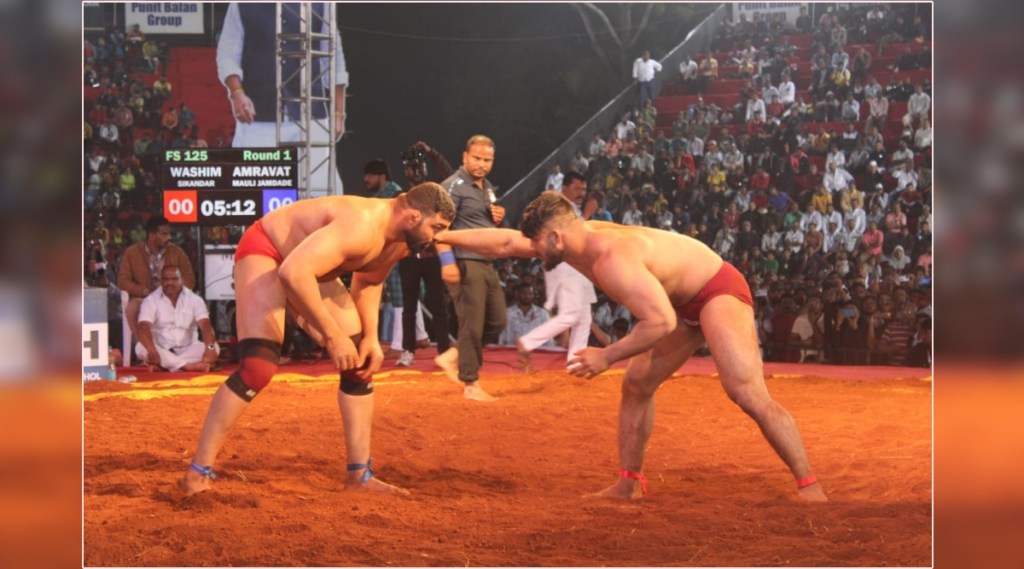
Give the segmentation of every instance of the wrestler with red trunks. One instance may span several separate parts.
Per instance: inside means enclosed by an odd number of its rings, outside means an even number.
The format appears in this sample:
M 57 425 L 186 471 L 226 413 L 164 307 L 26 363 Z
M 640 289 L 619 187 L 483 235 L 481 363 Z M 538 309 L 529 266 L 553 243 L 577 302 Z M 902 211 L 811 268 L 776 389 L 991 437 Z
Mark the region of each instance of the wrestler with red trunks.
M 528 205 L 522 216 L 521 231 L 502 229 L 449 231 L 438 236 L 436 241 L 494 257 L 540 257 L 548 270 L 564 261 L 585 275 L 611 298 L 626 306 L 638 321 L 632 331 L 622 339 L 604 348 L 589 347 L 576 353 L 568 368 L 574 375 L 592 378 L 616 362 L 630 357 L 623 382 L 619 424 L 620 462 L 619 481 L 594 496 L 630 499 L 642 497 L 647 482 L 642 470 L 647 441 L 653 428 L 655 391 L 706 341 L 726 392 L 758 425 L 766 438 L 795 476 L 799 498 L 811 501 L 827 501 L 811 467 L 793 416 L 771 398 L 765 384 L 755 329 L 751 293 L 742 275 L 703 243 L 683 235 L 660 230 L 579 219 L 568 200 L 558 192 L 544 192 Z
M 384 357 L 378 339 L 378 314 L 384 279 L 398 260 L 430 243 L 437 234 L 447 229 L 455 215 L 455 206 L 442 186 L 429 182 L 387 201 L 350 196 L 326 197 L 299 201 L 269 213 L 244 233 L 236 253 L 234 270 L 240 366 L 213 395 L 192 463 L 179 483 L 186 496 L 209 489 L 215 476 L 213 464 L 229 432 L 252 400 L 270 381 L 276 371 L 282 343 L 286 308 L 295 312 L 299 325 L 326 350 L 340 374 L 338 401 L 344 427 L 347 461 L 347 488 L 394 493 L 407 492 L 374 477 L 370 459 L 370 439 L 373 411 L 372 376 L 380 367 Z M 352 290 L 347 289 L 338 276 L 352 272 Z

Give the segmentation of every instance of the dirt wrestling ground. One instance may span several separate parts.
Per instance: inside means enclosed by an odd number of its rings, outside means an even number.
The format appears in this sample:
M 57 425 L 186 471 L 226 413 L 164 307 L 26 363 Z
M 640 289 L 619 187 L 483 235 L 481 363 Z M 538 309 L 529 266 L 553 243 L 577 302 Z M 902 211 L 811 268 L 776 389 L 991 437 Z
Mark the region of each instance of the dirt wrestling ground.
M 750 420 L 730 402 L 713 376 L 683 374 L 664 384 L 657 396 L 658 413 L 645 465 L 650 491 L 643 501 L 628 503 L 580 498 L 612 483 L 616 476 L 616 418 L 621 370 L 588 382 L 553 369 L 534 374 L 488 373 L 483 384 L 502 399 L 489 405 L 466 401 L 454 385 L 433 372 L 394 372 L 377 377 L 373 451 L 379 478 L 410 489 L 410 498 L 343 492 L 343 438 L 336 402 L 337 379 L 325 370 L 321 376 L 279 374 L 242 417 L 220 456 L 214 490 L 183 500 L 173 490 L 193 451 L 210 396 L 224 376 L 203 376 L 184 381 L 126 384 L 96 381 L 85 386 L 84 503 L 84 561 L 87 566 L 667 566 L 926 566 L 931 564 L 931 383 L 915 379 L 867 381 L 780 374 L 767 380 L 773 396 L 796 417 L 814 466 L 832 502 L 815 506 L 795 501 L 795 482 Z

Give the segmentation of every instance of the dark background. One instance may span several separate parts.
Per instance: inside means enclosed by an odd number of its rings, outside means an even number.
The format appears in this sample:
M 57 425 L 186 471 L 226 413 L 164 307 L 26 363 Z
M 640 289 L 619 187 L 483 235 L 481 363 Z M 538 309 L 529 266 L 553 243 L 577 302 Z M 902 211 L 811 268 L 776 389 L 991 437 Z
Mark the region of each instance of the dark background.
M 512 186 L 631 81 L 628 77 L 617 74 L 596 55 L 577 10 L 566 4 L 389 4 L 343 4 L 338 6 L 339 24 L 350 77 L 347 134 L 340 147 L 342 173 L 346 194 L 362 190 L 361 175 L 363 163 L 375 156 L 386 159 L 401 184 L 399 153 L 419 139 L 439 149 L 456 169 L 460 164 L 465 140 L 477 133 L 487 134 L 496 141 L 496 162 L 491 178 L 501 192 Z M 680 42 L 698 21 L 693 19 L 694 10 L 686 6 L 660 6 L 633 48 L 625 50 L 629 64 L 648 44 L 655 59 Z M 718 5 L 697 6 L 702 15 Z M 640 7 L 633 7 L 634 18 L 639 21 Z

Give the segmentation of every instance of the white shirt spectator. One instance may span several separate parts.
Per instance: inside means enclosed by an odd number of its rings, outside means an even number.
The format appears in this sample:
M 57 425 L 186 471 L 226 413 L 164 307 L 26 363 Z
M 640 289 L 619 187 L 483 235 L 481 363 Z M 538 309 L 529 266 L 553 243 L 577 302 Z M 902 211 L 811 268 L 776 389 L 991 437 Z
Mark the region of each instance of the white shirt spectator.
M 564 179 L 564 175 L 560 171 L 554 172 L 548 176 L 545 187 L 550 190 L 560 191 Z
M 858 121 L 860 116 L 860 103 L 854 99 L 847 99 L 842 103 L 841 118 L 846 121 Z
M 170 300 L 165 296 L 162 288 L 158 288 L 148 295 L 142 302 L 139 315 L 139 322 L 148 322 L 152 324 L 153 341 L 160 355 L 161 366 L 170 371 L 177 371 L 189 363 L 201 360 L 206 347 L 197 337 L 200 321 L 209 319 L 209 313 L 205 301 L 186 287 L 182 287 L 176 304 L 172 304 Z M 145 362 L 148 352 L 140 341 L 136 346 L 136 354 Z
M 806 312 L 798 316 L 793 324 L 792 333 L 797 335 L 803 341 L 810 340 L 814 335 L 814 328 L 823 329 L 823 314 L 818 316 L 816 323 L 812 325 L 809 315 Z M 801 355 L 800 361 L 802 362 L 809 356 L 821 357 L 818 349 L 800 349 Z
M 875 80 L 871 80 L 873 81 L 864 87 L 864 97 L 866 98 L 869 96 L 877 100 L 882 93 L 883 89 L 881 85 Z
M 680 74 L 683 80 L 689 80 L 696 79 L 698 75 L 698 64 L 691 58 L 689 58 L 680 63 L 679 68 Z
M 503 345 L 515 345 L 518 339 L 549 320 L 549 313 L 543 308 L 531 303 L 529 310 L 524 314 L 518 302 L 507 308 L 507 322 L 505 330 L 500 334 L 498 344 Z M 553 342 L 549 340 L 541 346 L 547 348 L 553 347 Z
M 662 212 L 658 214 L 657 219 L 657 228 L 671 231 L 671 229 L 674 220 L 674 216 L 673 212 L 666 208 Z
M 636 169 L 639 172 L 644 172 L 653 175 L 654 171 L 654 157 L 649 153 L 645 149 L 634 156 L 632 160 L 632 167 Z
M 855 224 L 854 231 L 857 235 L 858 240 L 866 228 L 867 219 L 866 218 L 866 213 L 863 208 L 857 207 L 844 215 L 843 224 L 844 229 L 848 229 L 848 219 L 855 219 Z
M 846 162 L 845 155 L 837 148 L 835 152 L 830 152 L 826 155 L 826 159 L 825 164 L 826 171 L 828 171 L 831 164 L 836 163 L 837 170 L 844 167 Z
M 704 140 L 695 136 L 687 141 L 687 148 L 690 154 L 695 158 L 700 157 L 704 155 L 705 145 Z
M 894 171 L 893 176 L 897 182 L 897 190 L 901 191 L 905 189 L 908 184 L 912 184 L 916 187 L 918 184 L 918 173 L 912 169 L 908 172 L 905 168 L 901 168 Z
M 119 139 L 119 134 L 118 127 L 112 123 L 105 123 L 99 127 L 99 136 L 101 140 L 110 143 L 117 143 Z
M 784 239 L 785 247 L 792 251 L 794 253 L 798 253 L 802 248 L 804 241 L 804 232 L 799 229 L 793 229 L 786 232 Z
M 833 254 L 842 248 L 843 242 L 841 238 L 844 232 L 839 226 L 834 232 L 825 231 L 824 235 L 823 250 L 826 254 Z
M 767 232 L 762 236 L 761 245 L 762 252 L 774 251 L 778 252 L 780 249 L 780 244 L 783 237 L 782 233 L 776 232 Z
M 829 192 L 834 193 L 842 190 L 848 187 L 854 183 L 854 179 L 852 175 L 843 168 L 838 167 L 833 171 L 829 171 L 825 173 L 823 180 L 823 184 Z
M 638 81 L 645 82 L 652 81 L 654 78 L 656 73 L 662 71 L 662 65 L 654 59 L 649 59 L 645 61 L 642 57 L 636 59 L 633 66 L 632 77 Z
M 713 243 L 713 249 L 721 256 L 726 257 L 735 245 L 736 237 L 736 232 L 724 226 L 719 230 Z
M 922 127 L 917 129 L 914 135 L 914 147 L 921 150 L 928 148 L 932 145 L 932 126 Z
M 616 137 L 621 141 L 625 141 L 628 135 L 636 132 L 636 124 L 632 121 L 627 119 L 625 122 L 621 121 L 615 125 Z
M 894 170 L 901 168 L 903 163 L 907 161 L 914 162 L 914 153 L 909 147 L 905 150 L 898 149 L 892 153 L 890 161 L 890 167 Z
M 148 295 L 141 304 L 139 321 L 152 322 L 154 342 L 157 346 L 171 349 L 186 347 L 197 340 L 198 321 L 210 318 L 206 302 L 187 287 L 182 287 L 177 304 L 173 305 L 163 292 L 163 288 L 158 288 Z
M 745 120 L 748 122 L 752 121 L 755 117 L 755 113 L 760 113 L 761 118 L 765 118 L 767 115 L 764 100 L 758 97 L 756 97 L 747 101 Z
M 913 94 L 909 97 L 907 109 L 909 114 L 914 117 L 926 117 L 930 109 L 930 105 L 931 101 L 930 97 L 927 93 L 921 92 L 920 94 L 916 93 Z
M 643 216 L 643 212 L 638 209 L 632 209 L 625 212 L 622 219 L 622 225 L 642 226 L 644 225 Z
M 801 214 L 801 218 L 799 224 L 799 230 L 802 232 L 806 232 L 809 228 L 810 223 L 814 223 L 819 230 L 821 229 L 824 223 L 824 219 L 822 214 L 816 210 L 812 211 L 814 212 Z
M 861 240 L 862 232 L 855 230 L 851 232 L 848 228 L 844 228 L 837 236 L 833 238 L 835 250 L 844 250 L 848 253 L 853 253 Z
M 843 215 L 834 209 L 831 213 L 826 212 L 822 214 L 822 222 L 824 226 L 823 234 L 827 232 L 830 223 L 835 223 L 838 229 L 843 228 Z
M 94 153 L 89 156 L 88 161 L 89 166 L 92 172 L 99 172 L 107 161 L 107 157 L 105 155 L 98 153 Z
M 572 170 L 578 173 L 586 173 L 589 165 L 589 160 L 584 156 L 581 155 L 573 159 L 571 166 Z
M 598 138 L 590 143 L 589 150 L 589 155 L 593 158 L 602 155 L 606 144 L 604 140 L 600 138 Z
M 778 90 L 780 101 L 784 105 L 790 105 L 794 103 L 796 91 L 794 82 L 790 79 L 779 84 Z
M 731 170 L 738 166 L 742 166 L 744 163 L 744 157 L 742 152 L 737 147 L 733 146 L 723 157 L 722 163 L 725 170 Z

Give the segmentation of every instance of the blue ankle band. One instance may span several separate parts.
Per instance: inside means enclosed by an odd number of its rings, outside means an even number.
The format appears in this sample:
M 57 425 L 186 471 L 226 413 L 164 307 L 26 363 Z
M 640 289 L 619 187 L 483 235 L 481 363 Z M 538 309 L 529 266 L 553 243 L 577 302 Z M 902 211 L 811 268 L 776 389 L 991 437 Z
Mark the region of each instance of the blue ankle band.
M 194 463 L 190 463 L 190 468 L 198 472 L 204 476 L 212 480 L 216 480 L 217 476 L 213 471 L 212 466 L 202 467 L 193 462 Z
M 375 473 L 372 469 L 372 457 L 367 460 L 366 464 L 347 464 L 346 469 L 349 473 L 350 472 L 366 469 L 362 477 L 360 481 L 364 483 L 375 476 Z

